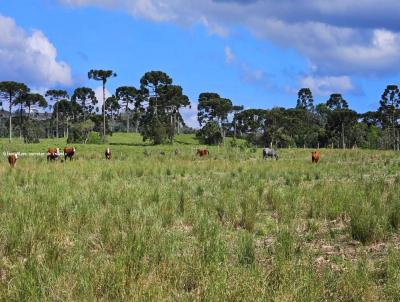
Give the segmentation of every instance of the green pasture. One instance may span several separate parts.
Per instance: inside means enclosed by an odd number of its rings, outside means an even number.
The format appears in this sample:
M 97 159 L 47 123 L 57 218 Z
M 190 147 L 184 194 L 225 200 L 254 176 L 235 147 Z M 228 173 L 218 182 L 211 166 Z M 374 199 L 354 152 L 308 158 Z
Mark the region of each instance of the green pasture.
M 66 147 L 66 140 L 42 140 L 40 144 L 26 145 L 16 139 L 10 145 L 5 138 L 0 141 L 0 301 L 400 301 L 400 154 L 390 151 L 321 149 L 321 163 L 311 164 L 310 149 L 279 149 L 279 161 L 262 159 L 261 149 L 247 148 L 242 140 L 234 144 L 228 139 L 223 147 L 209 147 L 210 156 L 201 159 L 195 156 L 196 149 L 203 146 L 191 135 L 178 135 L 173 145 L 152 146 L 133 134 L 113 134 L 106 145 L 68 145 L 76 147 L 76 157 L 73 161 L 48 163 L 45 156 L 32 156 L 27 153 L 46 152 L 48 147 Z M 4 152 L 19 152 L 27 154 L 20 156 L 14 169 L 9 167 Z M 104 147 L 110 147 L 113 157 L 111 161 L 104 160 Z

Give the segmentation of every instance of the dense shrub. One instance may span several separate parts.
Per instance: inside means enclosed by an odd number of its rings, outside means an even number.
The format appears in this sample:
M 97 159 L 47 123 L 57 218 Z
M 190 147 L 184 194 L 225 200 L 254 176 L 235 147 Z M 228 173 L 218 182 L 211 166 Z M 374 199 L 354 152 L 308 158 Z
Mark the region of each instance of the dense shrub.
M 67 140 L 68 143 L 81 143 L 85 144 L 88 142 L 89 134 L 93 129 L 94 125 L 93 121 L 90 120 L 86 120 L 86 121 L 79 123 L 74 124 L 71 128 L 69 132 L 69 134 Z
M 151 141 L 156 145 L 162 144 L 163 143 L 167 140 L 168 136 L 168 128 L 163 120 L 156 116 L 152 117 L 148 116 L 149 114 L 142 118 L 141 123 L 140 132 L 143 138 L 143 141 L 149 140 Z M 151 117 L 151 121 L 152 122 L 148 123 L 147 119 L 150 119 Z
M 223 138 L 221 133 L 221 129 L 219 125 L 215 122 L 213 121 L 209 121 L 196 135 L 203 143 L 211 145 L 216 145 L 222 143 Z
M 43 136 L 43 130 L 41 129 L 36 121 L 28 121 L 24 124 L 22 134 L 23 134 L 24 142 L 27 143 L 39 143 L 39 137 Z
M 100 133 L 92 131 L 91 131 L 88 136 L 88 138 L 87 143 L 90 144 L 102 144 L 103 142 L 103 141 L 101 137 Z

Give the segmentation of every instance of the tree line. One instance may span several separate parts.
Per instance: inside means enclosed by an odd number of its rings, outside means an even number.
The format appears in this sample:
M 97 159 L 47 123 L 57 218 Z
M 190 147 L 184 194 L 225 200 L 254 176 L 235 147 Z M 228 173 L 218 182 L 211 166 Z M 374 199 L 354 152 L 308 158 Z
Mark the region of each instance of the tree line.
M 203 93 L 199 95 L 198 119 L 201 129 L 197 134 L 205 143 L 216 144 L 222 142 L 226 134 L 235 138 L 245 138 L 250 146 L 303 147 L 316 148 L 320 147 L 343 148 L 351 148 L 355 147 L 366 148 L 400 150 L 400 92 L 397 85 L 388 85 L 382 94 L 379 108 L 375 111 L 359 113 L 349 108 L 348 102 L 338 93 L 332 93 L 326 102 L 315 105 L 311 89 L 302 87 L 298 92 L 296 106 L 292 108 L 277 107 L 270 109 L 249 109 L 243 110 L 243 106 L 234 106 L 230 100 L 225 99 L 214 93 Z M 228 119 L 229 115 L 233 116 L 229 123 Z
M 226 136 L 245 139 L 250 146 L 300 147 L 367 148 L 400 150 L 400 92 L 397 85 L 388 85 L 382 94 L 379 107 L 376 111 L 359 113 L 349 108 L 348 103 L 340 93 L 334 93 L 323 103 L 315 104 L 311 89 L 302 87 L 298 92 L 296 106 L 292 108 L 275 107 L 271 109 L 247 109 L 214 92 L 204 92 L 199 94 L 197 119 L 201 128 L 196 131 L 186 126 L 181 114 L 180 109 L 190 106 L 189 98 L 184 94 L 181 86 L 175 85 L 169 75 L 161 71 L 146 72 L 141 78 L 138 86 L 122 86 L 117 88 L 111 97 L 105 98 L 106 81 L 117 76 L 112 70 L 90 70 L 87 78 L 102 82 L 103 93 L 101 109 L 93 89 L 86 87 L 77 87 L 70 96 L 66 90 L 48 90 L 45 94 L 33 93 L 24 83 L 10 82 L 0 82 L 0 101 L 3 108 L 0 118 L 0 135 L 9 137 L 10 142 L 16 134 L 24 138 L 25 142 L 36 142 L 43 137 L 67 137 L 69 142 L 105 141 L 106 137 L 114 132 L 139 132 L 145 140 L 150 140 L 155 144 L 172 143 L 175 135 L 182 131 L 194 131 L 201 142 L 207 144 L 221 144 Z
M 105 98 L 105 90 L 108 79 L 118 76 L 112 70 L 90 70 L 87 78 L 102 82 L 103 91 L 101 108 L 98 107 L 99 102 L 94 91 L 88 87 L 77 87 L 70 96 L 66 90 L 49 90 L 43 95 L 31 92 L 26 84 L 8 81 L 0 82 L 0 96 L 1 106 L 7 104 L 8 110 L 2 110 L 3 115 L 0 132 L 3 136 L 7 132 L 10 142 L 15 135 L 12 129 L 18 129 L 19 135 L 27 143 L 38 142 L 41 137 L 68 137 L 68 142 L 87 143 L 91 138 L 97 141 L 104 141 L 109 133 L 125 131 L 130 132 L 132 128 L 143 136 L 143 140 L 150 140 L 157 144 L 173 141 L 173 138 L 178 131 L 186 126 L 180 112 L 180 108 L 191 106 L 188 97 L 184 94 L 181 86 L 173 84 L 172 78 L 162 71 L 151 71 L 144 74 L 140 80 L 140 87 L 128 86 L 119 86 L 111 97 Z M 8 114 L 6 122 L 4 114 Z

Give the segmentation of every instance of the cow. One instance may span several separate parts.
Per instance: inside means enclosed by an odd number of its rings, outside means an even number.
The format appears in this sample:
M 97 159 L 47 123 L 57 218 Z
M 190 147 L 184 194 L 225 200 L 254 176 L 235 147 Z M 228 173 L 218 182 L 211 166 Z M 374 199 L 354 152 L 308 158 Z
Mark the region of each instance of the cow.
M 48 148 L 47 155 L 47 161 L 53 161 L 58 160 L 60 156 L 60 152 L 59 148 Z
M 111 160 L 111 152 L 110 148 L 106 148 L 105 152 L 105 156 L 106 160 Z
M 8 156 L 8 161 L 11 167 L 15 167 L 16 163 L 18 157 L 16 153 L 13 153 Z
M 179 156 L 180 154 L 180 153 L 179 149 L 175 149 L 174 152 L 175 156 Z
M 209 155 L 209 151 L 206 149 L 197 149 L 197 151 L 196 155 L 200 156 L 201 157 Z
M 278 156 L 277 152 L 273 149 L 269 148 L 264 148 L 263 151 L 263 159 L 265 159 L 270 158 L 268 157 L 275 158 L 277 160 L 278 160 Z
M 73 147 L 64 147 L 64 160 L 66 160 L 68 156 L 70 159 L 71 162 L 73 156 L 74 156 L 76 149 Z
M 320 159 L 320 152 L 316 151 L 312 151 L 311 154 L 312 163 L 318 163 Z

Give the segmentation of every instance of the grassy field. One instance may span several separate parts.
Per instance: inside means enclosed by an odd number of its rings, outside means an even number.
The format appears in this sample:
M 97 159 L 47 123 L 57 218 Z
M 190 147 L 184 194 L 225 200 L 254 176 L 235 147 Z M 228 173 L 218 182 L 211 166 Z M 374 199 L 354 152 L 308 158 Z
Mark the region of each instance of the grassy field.
M 150 146 L 134 135 L 115 134 L 109 142 L 113 155 L 112 161 L 104 161 L 104 145 L 77 145 L 76 161 L 47 163 L 44 156 L 20 156 L 15 169 L 11 169 L 3 155 L 0 166 L 0 300 L 5 301 L 233 301 L 400 301 L 400 154 L 388 151 L 350 150 L 321 150 L 321 162 L 317 165 L 311 164 L 310 149 L 279 149 L 280 160 L 261 160 L 261 150 L 233 147 L 228 142 L 225 147 L 211 147 L 209 158 L 196 158 L 194 154 L 198 144 L 192 136 L 179 135 L 174 145 Z M 66 146 L 63 140 L 43 140 L 40 144 L 28 145 L 3 139 L 0 143 L 0 151 L 45 152 L 49 146 Z M 175 148 L 180 150 L 180 156 L 173 155 Z

